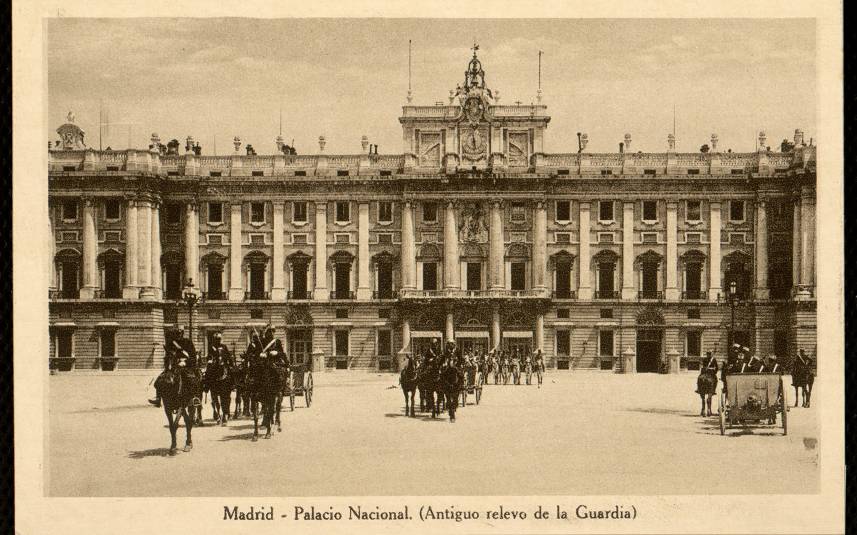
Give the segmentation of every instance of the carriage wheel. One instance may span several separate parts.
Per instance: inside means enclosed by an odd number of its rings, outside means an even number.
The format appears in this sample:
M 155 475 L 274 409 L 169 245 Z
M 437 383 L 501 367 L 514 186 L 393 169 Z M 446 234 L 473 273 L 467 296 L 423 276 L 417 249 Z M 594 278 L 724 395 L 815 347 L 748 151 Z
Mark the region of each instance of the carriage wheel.
M 313 388 L 313 381 L 311 372 L 308 372 L 305 383 L 305 393 L 304 395 L 307 407 L 311 407 Z

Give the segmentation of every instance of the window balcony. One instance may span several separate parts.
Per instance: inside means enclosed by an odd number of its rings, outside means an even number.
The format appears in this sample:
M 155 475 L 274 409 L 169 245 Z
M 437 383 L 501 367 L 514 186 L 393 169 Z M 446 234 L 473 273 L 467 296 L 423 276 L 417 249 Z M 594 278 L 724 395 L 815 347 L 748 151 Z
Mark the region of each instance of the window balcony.
M 600 289 L 595 292 L 595 299 L 619 299 L 620 293 L 619 291 L 611 290 L 600 290 Z
M 396 298 L 396 292 L 391 289 L 385 289 L 387 290 L 373 291 L 372 298 L 374 300 L 391 300 Z
M 121 290 L 117 292 L 118 291 L 100 290 L 95 290 L 95 299 L 121 299 L 122 295 Z
M 707 300 L 707 292 L 699 290 L 695 291 L 682 291 L 682 300 Z
M 334 290 L 330 292 L 330 300 L 351 300 L 355 299 L 355 293 L 349 290 Z
M 202 292 L 201 295 L 203 300 L 210 301 L 219 301 L 226 300 L 226 296 L 225 292 Z M 245 296 L 246 299 L 246 293 Z
M 287 292 L 287 300 L 312 300 L 312 291 L 302 290 L 291 290 Z
M 62 290 L 49 290 L 49 299 L 78 299 L 80 298 L 78 289 L 66 289 Z
M 660 291 L 650 290 L 642 290 L 638 292 L 638 300 L 664 300 L 664 292 Z
M 554 290 L 551 296 L 555 299 L 577 299 L 577 295 L 576 291 L 569 290 L 563 291 L 558 291 Z
M 270 292 L 262 291 L 245 291 L 244 300 L 270 300 Z
M 443 290 L 427 290 L 407 289 L 403 289 L 398 292 L 401 299 L 416 299 L 439 298 L 445 297 L 447 293 Z

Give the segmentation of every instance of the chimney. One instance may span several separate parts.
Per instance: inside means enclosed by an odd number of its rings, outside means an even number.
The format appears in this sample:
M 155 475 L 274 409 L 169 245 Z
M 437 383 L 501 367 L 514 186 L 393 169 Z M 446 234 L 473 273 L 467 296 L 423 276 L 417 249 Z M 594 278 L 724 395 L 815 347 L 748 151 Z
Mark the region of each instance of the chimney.
M 624 143 L 620 142 L 619 145 L 619 152 L 620 154 L 624 153 Z
M 794 141 L 795 147 L 802 146 L 804 145 L 804 135 L 802 130 L 798 129 L 796 129 L 794 135 Z
M 364 134 L 361 138 L 361 142 L 362 152 L 365 153 L 370 153 L 368 152 L 367 152 L 367 148 L 369 145 L 368 140 L 368 136 Z

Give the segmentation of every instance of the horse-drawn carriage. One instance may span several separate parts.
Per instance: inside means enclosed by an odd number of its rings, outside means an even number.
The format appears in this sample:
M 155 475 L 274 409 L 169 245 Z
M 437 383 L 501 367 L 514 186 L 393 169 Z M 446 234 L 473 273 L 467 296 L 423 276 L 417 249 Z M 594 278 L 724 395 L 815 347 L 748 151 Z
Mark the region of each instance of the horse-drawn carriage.
M 786 402 L 782 376 L 777 373 L 743 373 L 741 374 L 725 375 L 725 392 L 721 395 L 719 416 L 721 435 L 725 434 L 727 429 L 738 424 L 745 426 L 749 423 L 765 422 L 769 425 L 775 425 L 777 414 L 781 414 L 783 434 L 788 434 L 787 422 L 788 406 Z
M 482 372 L 476 365 L 465 367 L 463 371 L 463 381 L 461 389 L 462 406 L 466 406 L 468 394 L 475 396 L 476 404 L 480 403 L 484 381 L 484 376 Z
M 295 400 L 296 396 L 302 396 L 305 400 L 306 406 L 310 407 L 312 402 L 313 388 L 313 382 L 312 373 L 306 365 L 297 364 L 291 367 L 288 379 L 284 385 L 283 396 L 288 396 L 290 400 L 290 407 L 293 412 L 295 405 Z

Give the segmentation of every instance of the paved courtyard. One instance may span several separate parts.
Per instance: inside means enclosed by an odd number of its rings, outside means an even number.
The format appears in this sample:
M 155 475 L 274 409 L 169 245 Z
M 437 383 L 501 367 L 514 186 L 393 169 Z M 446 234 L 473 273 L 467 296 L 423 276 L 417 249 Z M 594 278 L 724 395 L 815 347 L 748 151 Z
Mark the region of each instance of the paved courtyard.
M 231 421 L 227 427 L 208 426 L 193 429 L 194 451 L 168 457 L 169 436 L 163 411 L 147 405 L 152 375 L 99 376 L 67 375 L 49 377 L 48 493 L 53 496 L 268 496 L 377 495 L 681 494 L 786 493 L 817 492 L 819 484 L 816 407 L 789 411 L 789 436 L 782 436 L 782 427 L 735 430 L 727 437 L 720 436 L 717 417 L 699 418 L 694 374 L 667 375 L 555 372 L 546 375 L 544 386 L 486 386 L 481 404 L 460 409 L 454 425 L 447 418 L 405 417 L 402 395 L 394 375 L 357 372 L 315 373 L 315 395 L 310 409 L 298 397 L 296 411 L 283 413 L 284 430 L 269 440 L 252 441 L 252 420 Z M 184 442 L 184 428 L 179 429 L 179 446 Z

